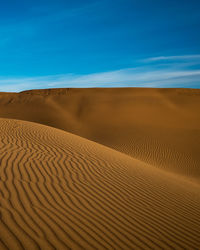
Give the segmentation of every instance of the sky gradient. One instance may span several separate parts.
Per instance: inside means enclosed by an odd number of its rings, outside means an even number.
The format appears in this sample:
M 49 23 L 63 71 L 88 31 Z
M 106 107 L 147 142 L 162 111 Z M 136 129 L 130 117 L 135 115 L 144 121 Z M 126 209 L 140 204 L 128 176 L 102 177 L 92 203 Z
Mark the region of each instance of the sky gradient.
M 68 1 L 64 0 L 23 0 L 9 0 L 1 2 L 0 18 L 0 91 L 19 91 L 29 89 L 63 87 L 162 87 L 179 87 L 200 88 L 200 0 L 179 0 L 175 1 L 169 0 L 83 0 Z

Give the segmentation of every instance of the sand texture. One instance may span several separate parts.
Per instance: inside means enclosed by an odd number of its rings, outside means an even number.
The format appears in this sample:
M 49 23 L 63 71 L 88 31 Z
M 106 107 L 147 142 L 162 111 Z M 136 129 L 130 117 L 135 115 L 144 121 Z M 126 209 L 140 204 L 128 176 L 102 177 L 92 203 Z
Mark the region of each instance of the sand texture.
M 31 91 L 20 93 L 0 93 L 0 249 L 137 249 L 200 249 L 200 100 L 200 90 L 173 89 L 58 89 L 52 90 Z
M 148 89 L 142 88 L 100 89 L 58 89 L 26 91 L 18 94 L 14 93 L 0 93 L 0 117 L 30 121 L 58 128 L 64 130 L 123 152 L 152 165 L 168 170 L 199 182 L 200 176 L 200 90 L 188 89 Z

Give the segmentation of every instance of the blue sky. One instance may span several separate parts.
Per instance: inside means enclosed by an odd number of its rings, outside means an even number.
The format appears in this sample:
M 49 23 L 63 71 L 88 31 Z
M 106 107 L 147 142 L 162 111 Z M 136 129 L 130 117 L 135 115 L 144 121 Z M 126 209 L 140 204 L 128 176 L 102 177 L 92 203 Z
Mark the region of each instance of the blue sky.
M 183 87 L 200 88 L 200 0 L 114 0 L 28 0 L 8 0 L 1 1 L 0 12 L 0 91 L 18 91 L 37 88 L 72 87 L 129 87 L 133 86 L 144 87 Z

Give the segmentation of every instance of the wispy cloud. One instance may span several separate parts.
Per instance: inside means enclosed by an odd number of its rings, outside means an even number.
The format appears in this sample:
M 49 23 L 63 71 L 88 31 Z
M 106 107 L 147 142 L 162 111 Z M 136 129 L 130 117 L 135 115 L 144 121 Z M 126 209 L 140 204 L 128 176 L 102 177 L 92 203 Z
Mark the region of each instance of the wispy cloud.
M 199 54 L 196 54 L 192 55 L 186 55 L 170 56 L 163 56 L 155 57 L 147 58 L 142 61 L 147 62 L 165 61 L 175 61 L 173 60 L 179 61 L 192 60 L 196 60 L 200 61 L 200 56 Z
M 23 90 L 32 89 L 47 88 L 72 87 L 76 88 L 80 87 L 84 88 L 91 87 L 173 87 L 200 88 L 200 68 L 198 67 L 193 68 L 189 63 L 193 60 L 196 59 L 200 60 L 200 55 L 191 55 L 189 56 L 166 56 L 146 59 L 149 63 L 145 63 L 136 67 L 117 70 L 112 71 L 78 75 L 79 74 L 69 74 L 51 75 L 39 77 L 20 77 L 16 78 L 0 77 L 0 91 L 14 92 L 18 92 Z M 171 63 L 162 63 L 163 58 L 168 58 L 174 62 Z M 175 62 L 178 58 L 184 61 L 187 57 L 188 64 L 181 62 Z M 162 61 L 157 63 L 151 63 L 152 62 Z
M 24 78 L 20 78 L 0 79 L 0 91 L 13 92 L 18 92 L 23 90 L 32 89 L 48 88 L 71 87 L 83 87 L 81 88 L 88 87 L 193 87 L 195 86 L 200 88 L 200 70 L 184 71 L 171 71 L 159 70 L 149 71 L 134 69 L 124 69 L 116 71 L 97 73 L 98 74 L 78 75 L 58 75 L 42 77 Z

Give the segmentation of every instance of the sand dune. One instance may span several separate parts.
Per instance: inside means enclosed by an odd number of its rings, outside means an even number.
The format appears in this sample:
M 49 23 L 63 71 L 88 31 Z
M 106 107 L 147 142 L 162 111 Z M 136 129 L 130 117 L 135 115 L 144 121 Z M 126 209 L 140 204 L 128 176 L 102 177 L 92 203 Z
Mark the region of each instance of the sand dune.
M 135 158 L 160 168 L 182 175 L 182 176 L 199 182 L 200 176 L 200 152 L 199 148 L 200 142 L 200 90 L 188 89 L 158 89 L 123 88 L 119 89 L 62 89 L 40 90 L 27 91 L 20 93 L 0 93 L 0 117 L 20 119 L 39 123 L 62 129 L 128 154 Z
M 0 130 L 1 138 L 0 142 L 1 176 L 0 188 L 1 198 L 0 210 L 1 214 L 0 229 L 0 249 L 83 249 L 150 249 L 198 249 L 200 245 L 200 186 L 179 176 L 155 167 L 104 146 L 64 131 L 34 123 L 9 119 L 0 119 Z

